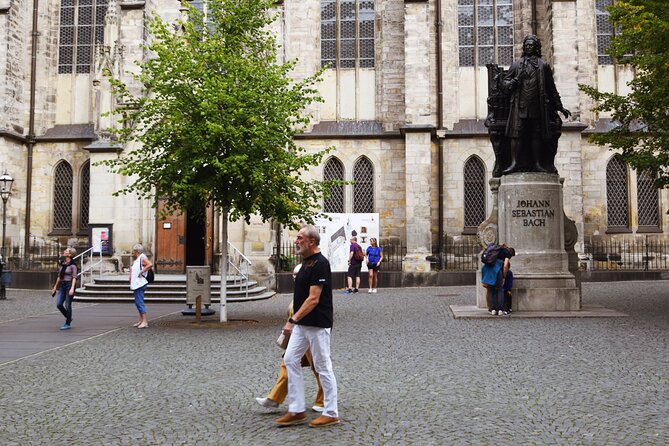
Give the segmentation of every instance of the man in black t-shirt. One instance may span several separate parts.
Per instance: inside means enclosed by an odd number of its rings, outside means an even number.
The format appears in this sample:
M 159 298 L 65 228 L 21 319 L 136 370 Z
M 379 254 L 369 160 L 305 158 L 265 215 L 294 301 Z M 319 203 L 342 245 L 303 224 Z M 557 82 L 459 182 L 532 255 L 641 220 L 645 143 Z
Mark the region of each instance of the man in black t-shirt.
M 319 376 L 324 393 L 324 409 L 321 416 L 309 423 L 310 427 L 324 427 L 339 423 L 337 403 L 337 387 L 330 356 L 330 333 L 333 322 L 333 308 L 330 263 L 319 251 L 320 235 L 313 225 L 305 225 L 300 229 L 295 242 L 297 253 L 303 256 L 302 267 L 296 277 L 293 301 L 295 313 L 284 326 L 284 333 L 291 335 L 284 358 L 288 376 L 288 412 L 275 422 L 281 426 L 288 426 L 307 422 L 306 417 L 304 387 L 301 364 L 301 359 L 307 349 L 311 350 L 315 369 Z

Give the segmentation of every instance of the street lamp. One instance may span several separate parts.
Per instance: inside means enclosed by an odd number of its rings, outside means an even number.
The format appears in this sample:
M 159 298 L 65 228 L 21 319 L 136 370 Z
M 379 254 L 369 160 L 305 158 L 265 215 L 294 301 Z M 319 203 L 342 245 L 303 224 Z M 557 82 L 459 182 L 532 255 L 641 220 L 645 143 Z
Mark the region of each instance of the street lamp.
M 7 201 L 10 195 L 14 179 L 6 172 L 0 176 L 0 197 L 2 198 L 3 206 L 3 217 L 2 238 L 2 242 L 0 264 L 0 299 L 5 299 L 6 297 L 5 283 L 3 271 L 6 260 L 6 248 L 5 244 L 6 230 L 6 207 Z

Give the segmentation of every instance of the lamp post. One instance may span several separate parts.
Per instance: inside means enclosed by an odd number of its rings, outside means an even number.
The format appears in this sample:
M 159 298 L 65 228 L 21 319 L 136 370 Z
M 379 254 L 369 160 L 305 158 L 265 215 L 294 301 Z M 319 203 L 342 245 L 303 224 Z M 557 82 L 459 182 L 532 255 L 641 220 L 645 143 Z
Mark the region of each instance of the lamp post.
M 3 206 L 3 216 L 2 239 L 0 266 L 0 300 L 6 299 L 6 295 L 4 275 L 4 267 L 6 260 L 6 247 L 5 243 L 6 233 L 6 207 L 7 201 L 10 195 L 14 179 L 6 172 L 0 176 L 0 197 L 2 198 Z

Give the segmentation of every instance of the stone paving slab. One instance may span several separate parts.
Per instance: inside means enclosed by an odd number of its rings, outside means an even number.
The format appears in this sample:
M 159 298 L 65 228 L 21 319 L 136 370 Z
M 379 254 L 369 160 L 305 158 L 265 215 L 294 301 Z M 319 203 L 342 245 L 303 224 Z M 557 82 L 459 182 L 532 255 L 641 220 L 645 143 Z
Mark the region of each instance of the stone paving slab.
M 595 305 L 591 305 L 583 306 L 581 310 L 577 311 L 523 311 L 513 312 L 507 315 L 493 315 L 485 309 L 480 308 L 475 305 L 450 305 L 449 308 L 454 319 L 498 319 L 502 320 L 510 318 L 516 319 L 521 318 L 587 318 L 610 317 L 627 317 L 628 315 L 619 311 Z
M 28 317 L 21 319 L 0 323 L 0 364 L 70 344 L 113 331 L 117 329 L 130 326 L 137 321 L 137 311 L 134 305 L 112 304 L 87 305 L 79 309 L 75 302 L 73 309 L 72 329 L 68 330 L 59 330 L 65 321 L 60 312 Z M 179 304 L 154 306 L 149 314 L 149 323 L 156 319 L 183 309 L 185 305 Z
M 236 323 L 191 329 L 180 314 L 170 314 L 152 323 L 147 331 L 129 327 L 134 320 L 133 306 L 116 329 L 0 365 L 0 445 L 143 445 L 532 445 L 669 445 L 669 310 L 668 281 L 584 284 L 583 304 L 604 306 L 630 316 L 614 318 L 563 318 L 453 319 L 448 306 L 472 304 L 476 300 L 474 287 L 380 289 L 378 294 L 336 295 L 332 350 L 333 364 L 338 383 L 341 425 L 318 430 L 304 426 L 277 428 L 274 423 L 279 414 L 256 405 L 255 397 L 265 396 L 276 379 L 282 351 L 273 344 L 284 322 L 291 296 L 285 294 L 263 302 L 228 305 L 228 316 Z M 14 292 L 0 307 L 0 327 L 31 317 L 59 316 L 49 295 Z M 305 369 L 307 403 L 315 396 L 315 378 Z M 81 313 L 85 305 L 75 306 L 75 324 L 84 329 Z M 148 307 L 152 319 L 161 308 L 161 304 Z M 60 334 L 46 331 L 45 335 L 57 339 Z

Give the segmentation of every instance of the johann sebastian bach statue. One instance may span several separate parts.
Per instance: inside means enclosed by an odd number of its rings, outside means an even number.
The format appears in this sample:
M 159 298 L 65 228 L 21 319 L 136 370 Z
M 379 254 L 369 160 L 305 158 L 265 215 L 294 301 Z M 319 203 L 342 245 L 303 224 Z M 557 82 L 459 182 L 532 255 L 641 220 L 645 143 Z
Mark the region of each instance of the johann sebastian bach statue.
M 563 107 L 560 97 L 555 85 L 551 68 L 541 57 L 541 44 L 537 36 L 531 35 L 523 40 L 523 56 L 518 60 L 514 61 L 507 72 L 493 64 L 488 65 L 489 81 L 489 113 L 486 121 L 496 158 L 496 162 L 493 176 L 497 177 L 516 172 L 557 172 L 554 163 L 559 138 L 561 134 L 562 121 L 557 112 L 561 112 L 566 118 L 572 114 Z

